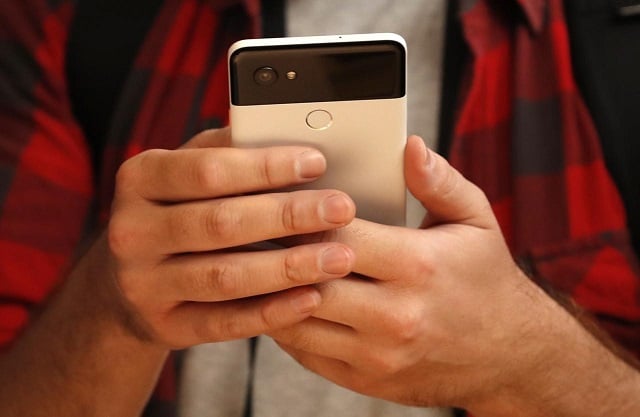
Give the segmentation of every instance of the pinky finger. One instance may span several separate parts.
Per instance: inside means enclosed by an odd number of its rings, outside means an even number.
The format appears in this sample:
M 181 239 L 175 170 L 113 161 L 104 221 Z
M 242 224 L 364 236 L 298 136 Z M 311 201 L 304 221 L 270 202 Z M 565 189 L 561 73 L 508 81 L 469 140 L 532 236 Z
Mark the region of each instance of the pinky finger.
M 278 342 L 280 347 L 305 368 L 315 373 L 336 384 L 355 392 L 372 397 L 407 405 L 417 405 L 424 406 L 424 404 L 415 402 L 415 399 L 406 396 L 409 391 L 401 384 L 397 384 L 391 383 L 387 380 L 378 379 L 371 375 L 344 361 L 306 352 Z
M 343 360 L 331 358 L 303 351 L 276 341 L 280 347 L 295 360 L 305 368 L 327 379 L 328 380 L 346 388 L 362 393 L 365 390 L 357 388 L 365 388 L 359 386 L 363 380 L 356 371 L 354 367 Z
M 315 288 L 307 286 L 255 297 L 229 301 L 211 303 L 199 302 L 189 302 L 175 308 L 171 314 L 168 331 L 174 336 L 169 339 L 178 339 L 178 345 L 185 347 L 203 343 L 217 342 L 251 337 L 293 325 L 307 318 L 317 309 L 321 302 L 321 296 Z

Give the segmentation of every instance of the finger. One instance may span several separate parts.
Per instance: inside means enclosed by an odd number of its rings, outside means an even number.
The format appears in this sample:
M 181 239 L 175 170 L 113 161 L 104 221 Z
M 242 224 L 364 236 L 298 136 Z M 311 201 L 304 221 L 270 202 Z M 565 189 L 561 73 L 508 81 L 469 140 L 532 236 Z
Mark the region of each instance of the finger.
M 358 332 L 349 327 L 332 322 L 310 317 L 292 326 L 279 329 L 268 333 L 279 345 L 288 348 L 352 364 L 360 356 L 363 345 L 362 339 L 358 337 Z
M 338 244 L 319 244 L 280 250 L 253 252 L 192 255 L 170 258 L 158 271 L 158 282 L 154 289 L 156 296 L 163 299 L 207 302 L 232 300 L 275 292 L 291 288 L 343 277 L 350 272 L 354 259 L 354 254 L 348 247 Z
M 387 361 L 385 355 L 380 356 L 381 362 L 374 361 L 370 363 L 360 360 L 356 363 L 351 363 L 320 354 L 310 353 L 285 344 L 280 344 L 281 348 L 305 368 L 336 384 L 361 394 L 411 406 L 425 406 L 424 400 L 418 402 L 416 394 L 404 385 L 389 381 L 393 378 L 402 370 L 392 359 Z M 422 379 L 429 378 L 429 375 L 421 375 Z M 421 396 L 426 396 L 425 392 L 420 392 Z M 417 390 L 416 386 L 410 385 Z
M 283 351 L 284 351 L 305 368 L 336 384 L 357 392 L 364 393 L 366 388 L 361 385 L 366 381 L 360 372 L 358 367 L 346 360 L 337 359 L 329 355 L 312 353 L 302 349 L 298 349 L 291 345 L 275 340 Z
M 208 251 L 237 246 L 293 234 L 308 233 L 340 227 L 349 223 L 355 217 L 355 205 L 347 195 L 339 191 L 325 190 L 306 190 L 297 192 L 254 195 L 157 207 L 151 206 L 141 212 L 144 217 L 139 219 L 121 219 L 121 221 L 142 222 L 146 221 L 149 225 L 144 239 L 135 239 L 139 246 L 129 249 L 143 253 L 150 251 L 167 255 L 189 252 Z
M 291 185 L 312 181 L 324 173 L 326 166 L 325 157 L 315 149 L 300 147 L 275 147 L 254 149 L 216 148 L 166 150 L 157 149 L 146 151 L 126 161 L 118 171 L 117 180 L 119 196 L 131 195 L 137 198 L 141 197 L 148 200 L 163 202 L 173 202 L 209 198 L 281 188 Z
M 390 296 L 380 283 L 355 275 L 350 275 L 338 281 L 329 281 L 316 285 L 316 289 L 320 292 L 323 300 L 322 304 L 314 314 L 314 317 L 362 330 L 370 327 L 373 321 L 378 329 L 386 325 L 377 320 L 382 316 L 381 311 L 385 311 L 388 306 L 386 302 Z
M 386 281 L 403 281 L 407 284 L 416 282 L 407 278 L 424 276 L 424 266 L 432 261 L 432 242 L 429 237 L 434 233 L 430 230 L 419 230 L 378 224 L 356 218 L 346 226 L 321 232 L 301 235 L 295 235 L 277 239 L 278 243 L 286 247 L 321 242 L 340 242 L 350 247 L 356 255 L 356 261 L 352 271 L 364 276 Z
M 307 318 L 317 308 L 321 301 L 319 294 L 313 287 L 307 286 L 258 297 L 218 303 L 187 303 L 176 308 L 169 317 L 169 330 L 175 335 L 179 335 L 185 346 L 209 342 L 214 342 L 252 337 L 272 331 L 291 326 Z
M 321 232 L 302 235 L 296 235 L 276 240 L 285 247 L 321 242 L 340 242 L 350 247 L 356 255 L 356 260 L 352 272 L 383 281 L 399 281 L 406 285 L 415 285 L 415 279 L 419 279 L 429 273 L 429 266 L 431 262 L 437 262 L 436 254 L 441 252 L 436 251 L 439 240 L 431 239 L 435 236 L 436 230 L 420 230 L 379 224 L 355 218 L 347 226 Z M 449 233 L 455 225 L 447 229 Z
M 315 285 L 323 300 L 320 307 L 313 313 L 313 317 L 352 328 L 358 331 L 360 335 L 368 337 L 372 340 L 378 340 L 377 344 L 384 345 L 385 341 L 379 340 L 379 335 L 385 335 L 385 340 L 409 340 L 415 335 L 425 330 L 427 323 L 424 319 L 428 316 L 429 301 L 422 296 L 416 294 L 416 286 L 404 288 L 378 280 L 370 279 L 364 279 L 358 276 L 351 275 L 339 280 L 328 281 Z
M 279 346 L 288 354 L 304 367 L 309 370 L 337 384 L 345 386 L 345 381 L 349 381 L 354 374 L 355 367 L 346 361 L 323 355 L 311 353 L 301 349 L 297 349 L 293 346 L 280 342 L 276 340 Z M 347 387 L 351 387 L 347 382 Z
M 209 129 L 201 132 L 184 144 L 181 148 L 186 149 L 192 149 L 214 147 L 227 147 L 231 146 L 231 130 L 229 126 L 216 129 Z
M 426 148 L 424 142 L 417 136 L 408 137 L 405 153 L 405 173 L 407 185 L 410 191 L 422 204 L 427 209 L 431 221 L 463 223 L 481 227 L 492 227 L 495 223 L 488 200 L 482 191 L 476 186 L 467 180 L 442 157 L 436 153 Z
M 282 349 L 299 363 L 307 369 L 332 381 L 341 385 L 339 381 L 345 381 L 344 376 L 353 375 L 354 367 L 346 361 L 340 360 L 327 355 L 316 354 L 300 349 L 296 349 L 294 346 L 275 340 Z

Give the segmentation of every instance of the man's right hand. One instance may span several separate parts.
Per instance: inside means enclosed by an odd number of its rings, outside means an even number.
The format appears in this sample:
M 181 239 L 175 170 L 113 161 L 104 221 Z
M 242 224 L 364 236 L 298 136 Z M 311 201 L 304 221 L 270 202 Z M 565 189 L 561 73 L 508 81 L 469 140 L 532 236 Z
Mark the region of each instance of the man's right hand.
M 181 348 L 200 343 L 248 337 L 291 325 L 308 317 L 320 303 L 320 295 L 312 284 L 344 276 L 350 272 L 354 261 L 354 253 L 345 245 L 333 242 L 318 243 L 284 249 L 261 251 L 242 250 L 241 246 L 279 237 L 335 229 L 348 224 L 355 216 L 355 205 L 344 193 L 330 190 L 256 194 L 314 180 L 325 172 L 326 161 L 317 150 L 300 147 L 249 149 L 230 149 L 229 128 L 202 132 L 179 150 L 150 150 L 137 155 L 124 163 L 117 174 L 115 196 L 107 235 L 114 279 L 127 311 L 129 327 L 136 334 L 168 348 Z

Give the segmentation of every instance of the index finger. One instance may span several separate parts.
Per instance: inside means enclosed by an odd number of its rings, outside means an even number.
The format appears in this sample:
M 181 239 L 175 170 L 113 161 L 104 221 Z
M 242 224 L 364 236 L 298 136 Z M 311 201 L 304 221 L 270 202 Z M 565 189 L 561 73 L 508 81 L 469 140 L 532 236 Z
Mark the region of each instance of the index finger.
M 119 192 L 132 192 L 135 196 L 154 201 L 165 202 L 205 199 L 282 188 L 288 186 L 312 181 L 324 173 L 326 166 L 326 159 L 318 150 L 304 147 L 281 147 L 250 149 L 222 148 L 190 148 L 174 150 L 163 150 L 157 149 L 144 152 L 125 162 L 118 171 L 117 180 Z

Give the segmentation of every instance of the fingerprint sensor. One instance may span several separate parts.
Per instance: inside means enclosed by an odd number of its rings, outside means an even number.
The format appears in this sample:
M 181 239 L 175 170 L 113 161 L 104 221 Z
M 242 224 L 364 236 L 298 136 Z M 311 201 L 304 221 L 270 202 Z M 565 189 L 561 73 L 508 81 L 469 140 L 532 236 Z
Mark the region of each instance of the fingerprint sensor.
M 331 126 L 332 122 L 333 122 L 332 115 L 328 112 L 324 110 L 314 110 L 307 115 L 306 122 L 309 127 L 315 130 L 321 130 L 326 129 Z

